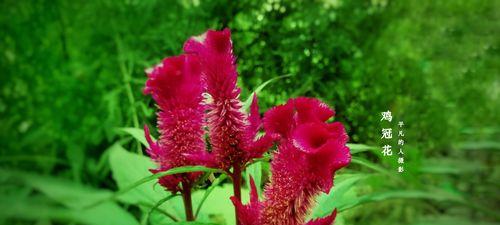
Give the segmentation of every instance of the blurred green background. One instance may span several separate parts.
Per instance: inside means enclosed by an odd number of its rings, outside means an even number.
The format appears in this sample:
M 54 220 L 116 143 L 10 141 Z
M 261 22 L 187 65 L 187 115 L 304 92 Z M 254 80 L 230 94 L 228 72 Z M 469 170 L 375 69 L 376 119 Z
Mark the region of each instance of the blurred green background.
M 96 206 L 89 205 L 148 175 L 147 169 L 154 166 L 141 152 L 141 126 L 154 124 L 155 103 L 141 92 L 146 79 L 144 71 L 165 57 L 181 53 L 183 41 L 210 29 L 231 28 L 244 99 L 261 84 L 277 76 L 290 75 L 280 79 L 275 79 L 260 92 L 261 112 L 294 96 L 313 96 L 324 100 L 336 109 L 336 119 L 346 124 L 353 146 L 353 163 L 337 175 L 331 195 L 321 195 L 311 217 L 322 216 L 336 208 L 341 210 L 335 224 L 406 224 L 410 225 L 431 224 L 500 224 L 500 188 L 500 1 L 490 0 L 417 1 L 373 0 L 369 1 L 327 0 L 301 1 L 266 0 L 218 1 L 177 0 L 171 1 L 138 0 L 98 1 L 34 1 L 2 0 L 0 7 L 0 224 L 82 224 L 95 225 L 118 224 L 170 224 L 168 215 L 182 219 L 183 215 L 179 199 L 174 199 L 156 208 L 152 207 L 168 195 L 153 181 Z M 397 129 L 395 121 L 405 121 L 405 173 L 397 174 L 397 156 L 382 157 L 381 129 L 390 125 L 380 121 L 380 112 L 391 110 L 394 118 L 392 128 Z M 231 188 L 227 182 L 221 182 L 208 198 L 199 215 L 199 221 L 232 225 Z M 267 161 L 251 165 L 247 173 L 256 176 L 261 187 L 269 175 Z M 201 185 L 194 198 L 195 205 L 199 204 L 207 186 Z

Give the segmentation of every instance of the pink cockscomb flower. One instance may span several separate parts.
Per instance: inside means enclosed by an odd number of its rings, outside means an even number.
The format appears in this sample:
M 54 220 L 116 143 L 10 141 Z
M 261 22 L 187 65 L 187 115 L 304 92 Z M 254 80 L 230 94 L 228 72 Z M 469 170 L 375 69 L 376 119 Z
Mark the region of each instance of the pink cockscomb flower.
M 209 30 L 199 37 L 190 38 L 184 45 L 184 55 L 168 58 L 148 73 L 148 80 L 146 84 L 145 93 L 152 95 L 160 109 L 158 116 L 158 126 L 161 135 L 159 140 L 156 144 L 150 138 L 148 128 L 144 129 L 150 146 L 147 153 L 159 164 L 159 168 L 152 172 L 164 171 L 175 167 L 190 165 L 202 165 L 223 170 L 233 180 L 235 196 L 239 199 L 241 195 L 241 172 L 252 159 L 260 157 L 271 147 L 279 135 L 274 133 L 265 134 L 261 137 L 259 133 L 264 127 L 259 113 L 258 100 L 254 93 L 248 113 L 243 111 L 240 95 L 240 90 L 237 86 L 237 72 L 229 28 L 222 31 Z M 183 187 L 192 184 L 195 179 L 199 177 L 199 173 L 184 174 L 162 177 L 158 182 L 173 192 L 186 190 L 178 186 L 181 182 Z M 206 127 L 208 131 L 208 146 L 205 150 L 204 133 Z
M 316 99 L 302 97 L 289 100 L 286 104 L 278 106 L 268 111 L 264 117 L 264 124 L 266 132 L 279 135 L 281 138 L 271 166 L 272 177 L 270 183 L 264 191 L 264 201 L 259 203 L 254 185 L 252 185 L 251 200 L 248 205 L 242 205 L 241 201 L 232 198 L 242 225 L 330 225 L 335 218 L 336 211 L 327 217 L 307 222 L 305 220 L 313 204 L 314 197 L 321 192 L 329 192 L 333 184 L 333 179 L 335 171 L 349 164 L 351 159 L 350 151 L 346 145 L 348 137 L 342 124 L 338 122 L 330 123 L 325 122 L 334 115 L 334 111 L 324 103 Z
M 154 173 L 169 170 L 169 169 L 182 166 L 195 165 L 185 154 L 193 154 L 205 151 L 205 143 L 203 137 L 203 120 L 204 106 L 202 102 L 203 83 L 201 81 L 201 72 L 198 57 L 191 54 L 183 54 L 183 55 L 166 58 L 158 65 L 147 71 L 148 79 L 143 93 L 152 95 L 160 110 L 157 114 L 158 127 L 160 135 L 158 142 L 154 142 L 150 137 L 149 130 L 145 125 L 145 135 L 150 146 L 147 151 L 150 156 L 160 167 L 151 171 Z M 159 179 L 159 183 L 172 192 L 182 191 L 179 184 L 182 183 L 184 189 L 188 188 L 199 176 L 200 172 L 184 174 L 164 176 Z
M 198 37 L 191 38 L 184 44 L 184 51 L 199 56 L 201 63 L 202 76 L 206 86 L 207 122 L 211 147 L 211 152 L 192 156 L 209 167 L 215 167 L 229 172 L 230 167 L 234 169 L 234 174 L 244 167 L 246 163 L 253 158 L 260 157 L 273 143 L 273 136 L 269 135 L 260 138 L 256 138 L 258 132 L 261 127 L 261 122 L 256 95 L 254 95 L 249 115 L 242 110 L 242 103 L 239 98 L 240 90 L 237 86 L 237 72 L 231 37 L 230 29 L 225 29 L 221 31 L 210 30 Z

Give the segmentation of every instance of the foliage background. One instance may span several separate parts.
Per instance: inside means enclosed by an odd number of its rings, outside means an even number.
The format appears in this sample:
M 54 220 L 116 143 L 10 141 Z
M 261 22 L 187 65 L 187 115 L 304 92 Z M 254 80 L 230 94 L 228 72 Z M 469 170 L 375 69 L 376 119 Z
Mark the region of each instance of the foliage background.
M 313 216 L 319 216 L 336 207 L 342 210 L 335 224 L 495 224 L 499 223 L 500 191 L 500 112 L 500 50 L 500 1 L 490 0 L 423 1 L 361 0 L 349 1 L 339 0 L 291 1 L 276 0 L 212 1 L 183 0 L 165 1 L 57 1 L 25 1 L 5 0 L 0 3 L 0 183 L 0 224 L 142 224 L 151 207 L 167 194 L 151 182 L 94 208 L 84 206 L 147 175 L 146 169 L 153 166 L 145 157 L 135 154 L 143 148 L 137 138 L 141 125 L 154 123 L 154 104 L 141 91 L 145 81 L 144 69 L 156 64 L 164 57 L 180 53 L 182 44 L 189 36 L 200 34 L 207 29 L 231 28 L 238 62 L 243 100 L 259 85 L 277 76 L 291 75 L 268 84 L 259 94 L 262 110 L 300 95 L 319 97 L 336 108 L 338 119 L 346 124 L 352 143 L 357 143 L 354 162 L 337 176 L 334 195 L 320 197 Z M 381 157 L 380 129 L 389 125 L 380 122 L 380 111 L 392 110 L 395 120 L 405 121 L 406 172 L 403 176 L 396 173 L 396 158 Z M 231 224 L 230 187 L 223 183 L 210 196 L 199 217 L 201 221 Z M 260 174 L 262 184 L 266 182 L 268 164 L 264 162 L 252 167 L 249 173 Z M 156 209 L 146 221 L 152 224 L 167 224 L 169 219 Z M 175 199 L 163 205 L 165 212 L 182 216 Z M 205 192 L 202 186 L 194 201 Z

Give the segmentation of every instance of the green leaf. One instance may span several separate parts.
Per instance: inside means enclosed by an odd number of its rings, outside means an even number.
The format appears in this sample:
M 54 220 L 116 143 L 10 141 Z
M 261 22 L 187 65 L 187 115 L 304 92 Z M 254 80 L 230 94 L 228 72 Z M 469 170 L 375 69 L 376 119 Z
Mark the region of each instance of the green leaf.
M 1 197 L 2 201 L 0 203 L 0 218 L 11 218 L 36 221 L 46 219 L 63 222 L 74 223 L 89 225 L 114 225 L 118 224 L 123 225 L 138 225 L 137 221 L 135 221 L 134 217 L 124 210 L 120 208 L 115 204 L 103 204 L 98 207 L 82 210 L 69 209 L 62 207 L 58 207 L 48 204 L 33 203 L 33 200 L 25 200 L 21 201 L 18 199 L 7 200 L 5 197 Z
M 469 142 L 463 142 L 456 144 L 456 147 L 454 148 L 461 150 L 484 150 L 499 151 L 500 149 L 500 142 L 496 141 L 474 141 L 476 142 L 471 141 Z
M 151 159 L 145 156 L 129 152 L 117 143 L 110 148 L 109 162 L 113 178 L 117 184 L 119 191 L 128 188 L 137 181 L 151 176 L 151 172 L 149 170 L 157 167 L 152 161 Z M 93 203 L 93 205 L 97 205 L 104 201 L 117 198 L 119 201 L 133 205 L 140 206 L 145 214 L 160 201 L 170 195 L 170 193 L 164 190 L 164 188 L 157 184 L 157 181 L 153 179 L 134 187 L 125 192 L 116 192 L 107 199 L 102 199 Z M 173 200 L 169 200 L 169 204 L 162 204 L 159 208 L 166 212 L 170 212 L 178 218 L 184 218 L 182 199 L 177 200 L 174 196 Z M 158 215 L 155 210 L 151 215 L 150 220 L 159 223 L 173 222 L 172 220 L 163 214 Z
M 173 198 L 177 196 L 178 195 L 170 195 L 159 201 L 153 206 L 150 209 L 146 214 L 145 218 L 144 216 L 143 223 L 141 224 L 146 225 L 148 223 L 149 219 L 149 218 L 154 210 L 157 210 L 160 206 Z
M 197 218 L 197 221 L 202 222 L 211 222 L 219 224 L 235 224 L 234 206 L 230 200 L 230 197 L 233 196 L 233 186 L 230 184 L 226 184 L 222 186 L 217 186 L 212 190 L 210 194 L 206 199 L 204 204 L 210 207 L 204 207 L 200 212 Z M 206 193 L 201 191 L 196 191 L 193 195 L 193 205 L 199 205 L 203 198 Z M 241 192 L 242 196 L 242 202 L 246 203 L 249 198 L 249 192 L 247 188 L 242 188 Z
M 364 179 L 370 175 L 363 174 L 344 174 L 336 176 L 334 183 L 335 184 L 333 188 L 328 195 L 323 193 L 318 196 L 316 200 L 318 202 L 317 206 L 313 210 L 313 218 L 319 218 L 324 217 L 330 214 L 336 208 L 351 201 L 355 197 L 354 193 L 353 188 L 358 182 Z
M 417 190 L 393 190 L 384 192 L 368 194 L 368 195 L 361 196 L 346 204 L 338 206 L 340 211 L 344 211 L 366 203 L 383 201 L 395 199 L 423 199 L 439 201 L 449 201 L 463 203 L 465 202 L 464 198 L 460 195 L 454 194 L 440 190 L 427 191 Z
M 225 174 L 221 174 L 211 185 L 205 192 L 198 205 L 196 209 L 195 216 L 196 217 L 197 217 L 201 209 L 201 208 L 208 197 L 217 186 L 227 178 L 227 175 Z
M 348 143 L 347 145 L 350 149 L 351 154 L 354 154 L 362 152 L 376 150 L 377 148 L 377 147 L 365 145 L 363 144 L 358 144 Z
M 248 111 L 253 100 L 253 93 L 258 94 L 260 93 L 262 89 L 264 89 L 267 85 L 280 79 L 292 76 L 291 74 L 286 74 L 288 75 L 283 75 L 272 78 L 266 81 L 257 87 L 253 92 L 245 101 L 242 108 L 244 111 Z
M 466 160 L 443 158 L 430 158 L 424 160 L 419 170 L 424 173 L 445 174 L 459 174 L 479 172 L 485 169 L 485 165 L 477 160 Z
M 20 181 L 25 185 L 41 192 L 51 199 L 60 203 L 70 208 L 80 209 L 93 202 L 96 200 L 112 195 L 112 192 L 105 190 L 98 190 L 83 186 L 77 183 L 66 180 L 19 171 L 5 170 L 0 170 L 0 176 L 3 179 L 11 179 Z
M 360 157 L 357 157 L 353 156 L 351 162 L 371 169 L 384 174 L 389 174 L 390 172 L 384 168 L 374 163 Z
M 131 204 L 137 204 L 141 202 L 147 202 L 152 205 L 153 205 L 165 196 L 166 191 L 155 189 L 156 180 L 163 176 L 189 172 L 219 172 L 219 170 L 200 166 L 190 166 L 174 168 L 167 171 L 154 174 L 149 173 L 149 169 L 157 168 L 156 167 L 153 162 L 147 157 L 133 153 L 127 151 L 117 144 L 110 152 L 110 163 L 113 176 L 117 183 L 120 189 L 111 196 L 111 199 L 120 197 L 120 199 Z
M 55 207 L 53 203 L 49 202 L 38 203 L 29 197 L 26 201 L 18 199 L 12 199 L 12 203 L 8 201 L 8 197 L 3 197 L 0 206 L 0 215 L 3 217 L 36 220 L 44 218 L 65 221 L 71 221 L 91 225 L 111 225 L 115 224 L 134 225 L 138 224 L 134 217 L 111 200 L 90 208 L 85 207 L 89 204 L 112 194 L 111 191 L 94 189 L 69 181 L 40 175 L 17 171 L 4 170 L 0 170 L 0 178 L 8 180 L 17 180 L 30 187 L 40 192 L 52 201 L 60 204 L 64 207 Z M 107 215 L 115 215 L 111 217 Z
M 136 154 L 126 151 L 123 147 L 118 144 L 114 144 L 110 149 L 109 162 L 113 178 L 117 183 L 119 190 L 124 189 L 138 180 L 151 175 L 150 169 L 156 168 L 156 166 L 148 157 Z M 166 196 L 166 192 L 160 188 L 154 188 L 156 181 L 150 181 L 132 190 L 127 193 L 123 193 L 119 198 L 119 200 L 129 204 L 137 204 L 140 202 L 145 202 L 153 205 Z
M 250 178 L 251 176 L 254 180 L 259 196 L 261 192 L 262 168 L 262 162 L 260 161 L 249 165 L 249 167 L 248 165 L 245 172 L 246 174 L 246 179 L 247 187 L 250 188 Z
M 118 128 L 117 127 L 118 131 L 124 132 L 130 135 L 135 139 L 137 140 L 146 147 L 149 147 L 149 144 L 146 139 L 144 135 L 144 130 L 139 128 L 129 127 L 121 127 L 123 128 Z M 154 142 L 155 140 L 155 139 L 152 135 L 151 137 Z
M 260 158 L 256 158 L 252 160 L 249 164 L 246 165 L 249 166 L 255 163 L 260 162 L 268 162 L 272 159 L 272 155 L 268 153 L 266 153 Z
M 173 168 L 167 171 L 161 172 L 145 177 L 122 189 L 115 193 L 115 195 L 119 195 L 127 192 L 141 185 L 150 181 L 152 181 L 164 176 L 191 172 L 222 172 L 217 169 L 208 168 L 203 166 L 184 166 L 186 167 L 181 167 Z

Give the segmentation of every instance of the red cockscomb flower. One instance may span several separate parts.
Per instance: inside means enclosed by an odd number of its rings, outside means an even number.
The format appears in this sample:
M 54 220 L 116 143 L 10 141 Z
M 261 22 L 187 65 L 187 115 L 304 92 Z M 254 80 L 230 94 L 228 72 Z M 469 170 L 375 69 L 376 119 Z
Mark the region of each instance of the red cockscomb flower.
M 328 193 L 333 185 L 333 178 L 335 171 L 349 164 L 351 158 L 349 149 L 346 145 L 348 137 L 342 124 L 338 122 L 326 123 L 328 119 L 334 116 L 334 112 L 324 103 L 316 99 L 303 97 L 289 100 L 286 104 L 275 107 L 266 113 L 264 119 L 265 132 L 281 135 L 281 139 L 271 167 L 272 175 L 271 181 L 264 191 L 265 200 L 259 203 L 254 185 L 252 184 L 251 200 L 249 204 L 244 206 L 238 199 L 232 198 L 237 210 L 242 225 L 328 225 L 332 223 L 336 215 L 336 211 L 327 217 L 305 223 L 305 219 L 313 203 L 314 197 L 322 191 Z
M 158 65 L 147 72 L 148 78 L 144 92 L 146 94 L 151 94 L 158 106 L 160 110 L 157 114 L 158 115 L 159 141 L 155 143 L 150 139 L 149 130 L 145 125 L 145 135 L 150 146 L 147 152 L 151 157 L 160 167 L 151 171 L 155 173 L 177 167 L 196 164 L 185 155 L 205 151 L 205 143 L 203 137 L 203 117 L 204 109 L 202 93 L 203 89 L 203 84 L 201 81 L 201 72 L 198 57 L 190 54 L 185 54 L 180 56 L 170 57 L 165 59 Z M 180 191 L 179 186 L 179 182 L 193 183 L 201 173 L 190 173 L 185 174 L 165 176 L 159 179 L 159 183 L 170 191 L 175 192 Z
M 251 111 L 248 115 L 242 111 L 242 103 L 239 98 L 240 90 L 236 85 L 238 75 L 236 70 L 235 57 L 233 53 L 231 34 L 228 28 L 222 31 L 208 30 L 203 36 L 190 38 L 184 45 L 184 51 L 190 53 L 198 55 L 200 59 L 203 79 L 206 84 L 207 98 L 207 122 L 211 147 L 211 152 L 192 156 L 208 166 L 219 168 L 229 172 L 230 167 L 239 168 L 243 167 L 247 162 L 253 158 L 260 157 L 272 144 L 273 139 L 270 134 L 256 140 L 257 133 L 261 127 L 261 121 L 259 116 L 257 99 L 255 95 L 251 106 Z

